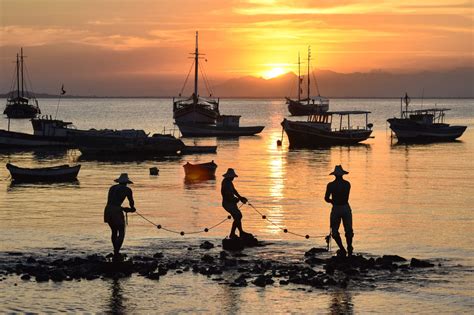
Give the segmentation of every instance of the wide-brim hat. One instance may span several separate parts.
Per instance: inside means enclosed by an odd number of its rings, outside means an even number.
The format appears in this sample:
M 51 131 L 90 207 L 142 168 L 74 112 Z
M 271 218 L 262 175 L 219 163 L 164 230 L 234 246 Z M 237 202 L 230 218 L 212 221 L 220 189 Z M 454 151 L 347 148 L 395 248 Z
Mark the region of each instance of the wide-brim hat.
M 336 165 L 334 171 L 329 174 L 329 175 L 342 176 L 342 175 L 349 174 L 349 172 L 348 172 L 343 169 L 341 165 Z
M 238 177 L 238 176 L 235 172 L 233 168 L 229 168 L 226 173 L 222 175 L 225 178 L 231 178 Z
M 123 184 L 133 184 L 133 183 L 129 178 L 127 173 L 122 173 L 118 178 L 114 180 L 115 182 Z

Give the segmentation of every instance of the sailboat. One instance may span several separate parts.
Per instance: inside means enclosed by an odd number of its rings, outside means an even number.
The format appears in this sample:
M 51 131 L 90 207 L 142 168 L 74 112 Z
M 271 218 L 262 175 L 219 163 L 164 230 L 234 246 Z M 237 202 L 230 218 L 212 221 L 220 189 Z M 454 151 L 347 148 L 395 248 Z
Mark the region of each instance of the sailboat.
M 21 52 L 19 56 L 17 53 L 16 60 L 16 95 L 15 91 L 11 91 L 10 96 L 7 100 L 7 104 L 3 113 L 9 118 L 33 118 L 37 116 L 35 115 L 41 114 L 37 101 L 35 97 L 30 98 L 29 93 L 25 91 L 24 74 L 24 61 L 23 50 L 21 47 Z M 32 104 L 34 101 L 34 105 Z
M 308 49 L 308 57 L 307 61 L 308 65 L 307 70 L 307 85 L 307 94 L 306 98 L 302 98 L 303 91 L 302 86 L 303 78 L 301 75 L 301 65 L 300 56 L 298 53 L 298 97 L 294 100 L 286 96 L 286 102 L 288 106 L 288 109 L 292 116 L 301 116 L 324 112 L 329 110 L 329 99 L 324 97 L 320 96 L 318 87 L 318 97 L 310 97 L 310 69 L 311 51 L 309 46 Z
M 194 92 L 189 98 L 182 98 L 173 98 L 173 117 L 176 123 L 199 123 L 210 124 L 215 123 L 219 115 L 219 99 L 207 98 L 199 97 L 198 91 L 199 57 L 203 55 L 199 53 L 198 46 L 198 32 L 196 32 L 195 52 L 190 54 L 194 55 Z
M 173 98 L 173 117 L 183 137 L 228 137 L 251 136 L 260 133 L 264 128 L 264 126 L 240 126 L 240 120 L 241 116 L 237 115 L 221 115 L 219 111 L 219 99 L 205 98 L 200 97 L 198 93 L 198 84 L 199 58 L 202 54 L 198 50 L 198 32 L 196 32 L 196 45 L 195 52 L 191 54 L 194 55 L 194 91 L 190 98 L 178 99 Z M 204 80 L 207 86 L 207 80 L 202 71 Z

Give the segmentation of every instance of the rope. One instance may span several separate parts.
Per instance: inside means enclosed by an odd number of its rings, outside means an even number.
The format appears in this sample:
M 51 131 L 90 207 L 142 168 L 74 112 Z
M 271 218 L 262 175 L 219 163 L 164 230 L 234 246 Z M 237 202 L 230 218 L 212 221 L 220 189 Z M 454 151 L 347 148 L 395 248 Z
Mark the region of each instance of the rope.
M 159 229 L 166 231 L 170 233 L 178 234 L 182 236 L 186 235 L 187 234 L 195 234 L 206 233 L 222 224 L 226 221 L 232 218 L 231 217 L 230 215 L 226 217 L 226 218 L 215 224 L 210 227 L 207 227 L 203 229 L 195 231 L 187 231 L 189 232 L 182 231 L 178 231 L 170 229 L 164 227 L 160 224 L 157 224 L 147 218 L 143 215 L 137 211 L 135 211 L 135 213 L 151 224 L 155 226 L 158 230 Z
M 185 88 L 189 77 L 191 72 L 194 65 L 194 60 L 193 63 L 192 63 L 187 75 L 182 88 L 179 94 L 180 97 L 184 91 Z
M 247 204 L 255 211 L 260 215 L 261 215 L 262 219 L 266 220 L 267 221 L 276 227 L 281 230 L 285 233 L 291 234 L 297 236 L 302 237 L 306 239 L 313 238 L 325 238 L 328 236 L 326 235 L 315 235 L 311 236 L 308 234 L 305 235 L 289 231 L 288 229 L 281 226 L 269 219 L 268 218 L 267 216 L 260 211 L 250 203 L 248 202 Z

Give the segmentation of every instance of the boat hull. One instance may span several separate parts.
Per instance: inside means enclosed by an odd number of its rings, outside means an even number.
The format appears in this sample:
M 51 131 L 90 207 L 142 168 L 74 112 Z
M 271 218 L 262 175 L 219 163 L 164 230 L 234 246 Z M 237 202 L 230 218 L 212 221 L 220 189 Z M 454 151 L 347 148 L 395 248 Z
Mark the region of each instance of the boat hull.
M 295 100 L 287 99 L 288 109 L 291 115 L 294 116 L 304 116 L 317 113 L 325 112 L 329 110 L 329 104 L 305 104 Z
M 72 181 L 76 180 L 81 167 L 81 165 L 71 167 L 68 165 L 63 165 L 54 167 L 40 168 L 22 168 L 11 164 L 7 164 L 6 166 L 8 170 L 9 170 L 13 180 L 23 182 L 57 182 Z
M 393 118 L 386 120 L 389 122 L 391 130 L 395 133 L 398 141 L 404 143 L 421 143 L 444 142 L 454 141 L 458 138 L 462 136 L 467 127 L 465 126 L 451 126 L 447 124 L 429 124 L 431 125 L 422 124 L 405 119 Z
M 35 106 L 28 104 L 10 104 L 8 105 L 7 105 L 3 113 L 9 118 L 21 119 L 32 118 L 36 117 L 38 114 L 42 114 L 39 108 Z
M 79 149 L 83 155 L 113 155 L 117 156 L 121 155 L 128 156 L 149 156 L 172 155 L 176 154 L 185 147 L 184 143 L 182 141 L 171 136 L 162 135 L 150 137 L 135 137 L 137 138 L 114 136 L 102 136 L 92 132 L 82 132 L 71 135 L 70 139 Z
M 217 167 L 217 163 L 216 165 L 213 160 L 212 162 L 197 164 L 192 164 L 188 162 L 187 164 L 183 165 L 183 166 L 185 173 L 185 178 L 189 180 L 213 179 L 215 179 L 215 175 Z
M 304 122 L 297 122 L 289 121 L 285 119 L 282 123 L 283 128 L 287 135 L 290 148 L 310 148 L 325 147 L 335 145 L 354 145 L 369 138 L 372 132 L 371 130 L 359 129 L 361 130 L 353 130 L 333 131 L 323 128 L 313 127 L 309 124 Z
M 235 126 L 217 126 L 213 124 L 205 125 L 207 124 L 189 124 L 177 123 L 179 129 L 183 137 L 231 137 L 248 136 L 252 136 L 257 134 L 261 132 L 264 128 L 264 126 L 251 126 L 245 127 Z
M 173 113 L 173 117 L 176 123 L 199 123 L 210 124 L 215 123 L 218 116 L 219 116 L 219 112 L 215 110 L 209 109 L 201 105 L 195 105 L 189 104 L 191 105 L 182 105 L 178 108 L 175 109 Z
M 15 148 L 26 148 L 49 147 L 68 147 L 69 145 L 67 137 L 63 137 L 41 136 L 3 130 L 0 130 L 0 148 L 6 149 Z

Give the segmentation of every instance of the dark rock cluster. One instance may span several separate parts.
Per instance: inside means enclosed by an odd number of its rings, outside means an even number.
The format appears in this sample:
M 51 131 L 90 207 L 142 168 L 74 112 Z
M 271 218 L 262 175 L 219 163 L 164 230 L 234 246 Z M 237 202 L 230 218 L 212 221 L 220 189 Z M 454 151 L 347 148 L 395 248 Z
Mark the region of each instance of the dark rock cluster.
M 210 251 L 215 245 L 207 241 L 198 246 L 201 250 L 192 255 L 182 255 L 177 258 L 169 257 L 161 252 L 150 255 L 137 255 L 127 258 L 121 262 L 112 262 L 110 256 L 94 254 L 83 257 L 66 257 L 60 258 L 56 256 L 38 257 L 27 256 L 20 253 L 3 253 L 10 257 L 9 262 L 0 264 L 0 274 L 7 275 L 16 275 L 25 281 L 34 280 L 38 282 L 52 281 L 57 282 L 129 277 L 133 274 L 148 278 L 155 281 L 171 272 L 175 274 L 190 272 L 207 276 L 220 283 L 227 284 L 234 287 L 242 287 L 252 284 L 259 287 L 274 285 L 285 286 L 291 284 L 310 286 L 314 288 L 323 289 L 336 286 L 344 288 L 351 284 L 375 281 L 374 277 L 381 274 L 388 275 L 398 272 L 408 273 L 413 272 L 418 268 L 428 268 L 435 267 L 432 263 L 414 258 L 409 263 L 405 258 L 395 255 L 386 255 L 379 257 L 365 257 L 361 255 L 346 257 L 330 256 L 326 250 L 321 248 L 313 248 L 307 251 L 300 262 L 290 262 L 251 257 L 244 254 L 230 251 Z

